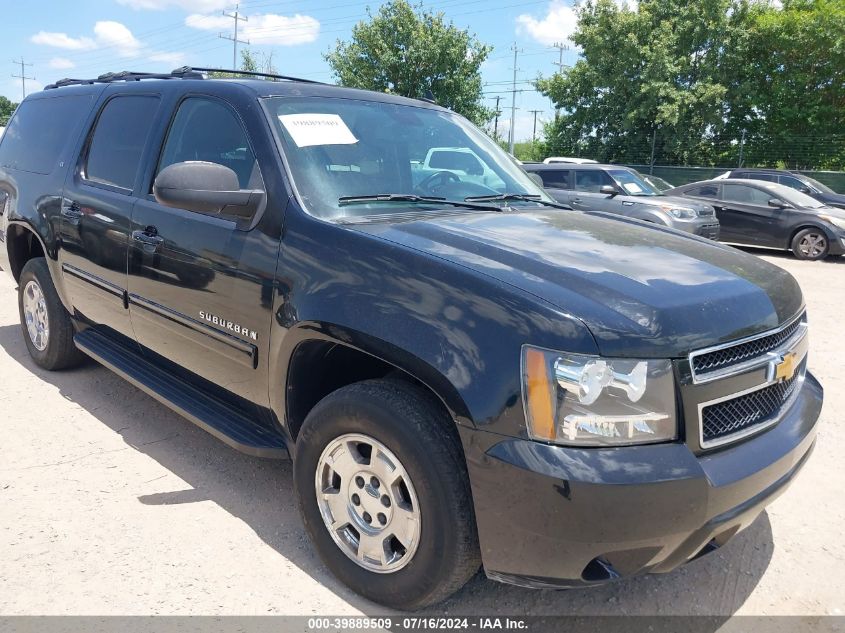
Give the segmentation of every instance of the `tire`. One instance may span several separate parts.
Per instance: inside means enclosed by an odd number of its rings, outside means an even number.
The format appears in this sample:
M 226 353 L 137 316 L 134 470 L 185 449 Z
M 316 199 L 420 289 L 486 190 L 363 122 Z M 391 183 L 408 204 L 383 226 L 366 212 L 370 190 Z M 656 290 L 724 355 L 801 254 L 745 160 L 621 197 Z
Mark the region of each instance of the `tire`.
M 367 599 L 395 609 L 414 610 L 442 601 L 463 586 L 480 568 L 480 554 L 468 476 L 460 442 L 449 430 L 453 423 L 422 389 L 402 381 L 388 379 L 360 382 L 340 389 L 323 398 L 309 413 L 297 439 L 294 464 L 294 482 L 305 526 L 322 560 L 338 579 Z M 360 563 L 354 550 L 363 547 L 352 538 L 367 517 L 367 505 L 377 502 L 372 492 L 389 492 L 393 500 L 388 507 L 382 495 L 377 499 L 392 512 L 383 528 L 371 516 L 383 559 L 367 558 Z M 330 489 L 338 495 L 336 526 L 346 522 L 349 526 L 330 531 L 325 498 L 318 490 Z M 388 473 L 395 480 L 398 476 L 406 486 L 393 490 L 388 483 L 378 483 L 379 465 L 385 458 L 399 465 Z M 366 463 L 367 441 L 373 453 L 372 441 L 381 445 L 379 462 Z M 342 467 L 353 454 L 358 458 L 352 468 L 364 473 L 360 480 Z M 377 482 L 358 485 L 372 472 L 377 474 Z M 408 537 L 410 526 L 419 525 L 416 541 Z M 402 534 L 405 542 L 392 540 L 391 533 Z M 417 512 L 418 521 L 408 521 L 408 512 Z M 347 473 L 347 477 L 333 477 L 338 472 Z M 355 494 L 360 493 L 360 502 L 356 503 Z M 368 509 L 378 512 L 378 504 Z M 343 448 L 331 451 L 339 443 Z
M 830 247 L 829 240 L 826 234 L 820 229 L 812 228 L 808 228 L 800 231 L 795 235 L 791 243 L 791 249 L 796 258 L 803 260 L 807 260 L 812 261 L 824 259 L 828 255 Z
M 76 347 L 73 341 L 74 329 L 69 315 L 60 300 L 54 287 L 46 261 L 43 257 L 30 259 L 24 266 L 19 279 L 18 302 L 23 337 L 30 355 L 36 364 L 44 369 L 55 370 L 69 368 L 81 363 L 85 357 Z

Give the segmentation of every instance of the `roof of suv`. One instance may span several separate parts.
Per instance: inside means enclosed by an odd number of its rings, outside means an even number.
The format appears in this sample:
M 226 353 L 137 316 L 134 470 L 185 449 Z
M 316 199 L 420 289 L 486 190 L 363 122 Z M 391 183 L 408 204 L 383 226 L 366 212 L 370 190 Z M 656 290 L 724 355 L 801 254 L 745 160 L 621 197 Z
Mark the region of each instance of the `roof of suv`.
M 594 170 L 617 169 L 630 169 L 622 165 L 587 163 L 548 163 L 523 163 L 524 168 L 528 171 L 544 171 L 551 170 L 555 171 L 576 169 L 579 170 Z
M 65 79 L 46 86 L 42 93 L 55 90 L 72 90 L 76 92 L 101 91 L 104 85 L 114 85 L 123 86 L 154 83 L 158 89 L 181 91 L 195 89 L 199 86 L 220 83 L 240 86 L 250 91 L 259 97 L 282 96 L 295 96 L 357 99 L 446 110 L 441 106 L 428 99 L 416 99 L 380 92 L 340 86 L 310 80 L 278 75 L 267 75 L 260 73 L 245 73 L 233 71 L 245 77 L 224 78 L 208 77 L 204 76 L 204 72 L 234 72 L 229 70 L 203 69 L 185 67 L 169 73 L 108 73 L 93 79 Z

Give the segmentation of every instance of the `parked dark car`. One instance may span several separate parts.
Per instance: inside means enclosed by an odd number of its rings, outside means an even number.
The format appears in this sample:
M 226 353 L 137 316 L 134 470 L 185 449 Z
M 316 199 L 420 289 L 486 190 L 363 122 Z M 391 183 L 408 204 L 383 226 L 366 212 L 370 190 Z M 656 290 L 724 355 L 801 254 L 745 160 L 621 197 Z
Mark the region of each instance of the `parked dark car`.
M 823 388 L 807 370 L 808 330 L 804 298 L 794 278 L 776 265 L 717 243 L 635 222 L 560 211 L 513 159 L 466 119 L 428 102 L 274 76 L 275 81 L 208 79 L 194 69 L 163 75 L 120 74 L 60 82 L 22 101 L 0 145 L 0 189 L 8 196 L 0 222 L 0 264 L 16 281 L 23 338 L 35 365 L 50 370 L 72 367 L 85 353 L 239 451 L 293 461 L 293 477 L 305 529 L 324 562 L 341 581 L 373 601 L 409 610 L 441 600 L 462 586 L 481 567 L 495 580 L 536 587 L 592 585 L 648 572 L 667 572 L 723 545 L 783 492 L 806 462 L 815 442 Z M 466 148 L 500 179 L 494 188 L 464 179 L 455 171 L 421 172 L 419 164 L 436 147 Z
M 773 169 L 747 169 L 743 168 L 729 171 L 716 179 L 728 178 L 733 179 L 751 179 L 777 183 L 791 188 L 806 194 L 827 205 L 845 209 L 845 194 L 838 193 L 826 185 L 813 178 L 799 172 Z
M 580 211 L 608 213 L 641 220 L 717 240 L 719 234 L 719 223 L 710 205 L 663 194 L 634 170 L 622 166 L 593 164 L 574 165 L 556 164 L 524 164 L 523 168 L 530 174 L 536 174 L 541 178 L 546 190 L 559 202 Z
M 711 203 L 715 209 L 721 225 L 721 242 L 790 250 L 800 259 L 815 260 L 845 253 L 845 211 L 829 206 L 788 186 L 757 180 L 717 179 L 688 184 L 674 189 L 669 193 Z

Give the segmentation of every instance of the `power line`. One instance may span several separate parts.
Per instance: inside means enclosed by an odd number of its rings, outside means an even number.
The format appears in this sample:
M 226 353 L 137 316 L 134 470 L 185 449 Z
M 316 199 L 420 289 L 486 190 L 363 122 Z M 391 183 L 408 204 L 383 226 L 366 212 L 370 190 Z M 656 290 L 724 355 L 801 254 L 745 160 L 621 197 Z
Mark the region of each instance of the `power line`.
M 21 70 L 19 75 L 12 74 L 11 77 L 21 79 L 22 89 L 22 101 L 26 96 L 26 79 L 35 80 L 34 76 L 32 77 L 26 76 L 25 69 L 26 66 L 32 67 L 34 65 L 31 63 L 25 63 L 25 62 L 22 56 L 19 60 L 12 60 L 12 64 L 20 65 Z
M 236 70 L 238 66 L 237 61 L 237 47 L 238 43 L 242 43 L 248 45 L 250 44 L 249 40 L 238 40 L 238 26 L 240 21 L 248 22 L 248 17 L 239 15 L 239 5 L 236 3 L 234 12 L 230 13 L 222 12 L 223 16 L 231 18 L 234 20 L 234 32 L 233 36 L 222 33 L 218 34 L 220 38 L 230 40 L 233 42 L 233 61 L 232 70 Z

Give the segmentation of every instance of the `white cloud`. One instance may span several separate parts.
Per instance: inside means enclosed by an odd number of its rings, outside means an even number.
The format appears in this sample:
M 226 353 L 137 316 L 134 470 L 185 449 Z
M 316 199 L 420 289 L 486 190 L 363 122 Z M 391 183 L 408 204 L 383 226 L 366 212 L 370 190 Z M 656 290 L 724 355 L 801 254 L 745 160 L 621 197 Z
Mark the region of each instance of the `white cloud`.
M 546 15 L 540 20 L 529 14 L 521 14 L 516 18 L 517 34 L 526 35 L 545 45 L 552 45 L 558 43 L 562 43 L 568 46 L 574 46 L 570 39 L 577 25 L 577 15 L 576 10 L 578 2 L 564 2 L 564 0 L 553 0 L 549 3 Z M 637 0 L 613 0 L 621 8 L 626 7 L 634 11 L 637 9 L 638 4 Z
M 72 38 L 65 33 L 40 31 L 30 38 L 31 42 L 42 45 L 69 50 L 90 50 L 96 48 L 97 44 L 93 39 L 86 37 Z
M 239 26 L 238 37 L 249 41 L 252 45 L 266 45 L 289 46 L 297 45 L 315 41 L 319 35 L 320 21 L 310 16 L 298 14 L 289 17 L 275 14 L 256 14 L 249 16 L 249 20 Z M 188 27 L 209 31 L 230 30 L 232 26 L 232 19 L 225 16 L 208 16 L 193 14 L 186 18 L 185 23 Z
M 118 0 L 118 3 L 129 7 L 136 10 L 163 10 L 173 8 L 177 8 L 189 12 L 202 13 L 206 13 L 227 8 L 233 3 L 229 0 Z
M 66 58 L 60 57 L 55 57 L 50 60 L 48 64 L 50 68 L 60 70 L 69 69 L 74 68 L 76 64 L 70 60 Z
M 147 57 L 151 62 L 155 62 L 165 64 L 174 68 L 185 65 L 185 54 L 180 52 L 154 52 Z
M 101 47 L 108 47 L 113 49 L 118 56 L 123 57 L 136 57 L 141 47 L 141 42 L 137 40 L 128 28 L 121 23 L 113 21 L 97 21 L 94 27 L 97 43 Z

